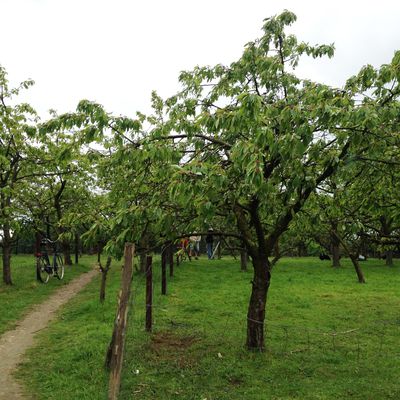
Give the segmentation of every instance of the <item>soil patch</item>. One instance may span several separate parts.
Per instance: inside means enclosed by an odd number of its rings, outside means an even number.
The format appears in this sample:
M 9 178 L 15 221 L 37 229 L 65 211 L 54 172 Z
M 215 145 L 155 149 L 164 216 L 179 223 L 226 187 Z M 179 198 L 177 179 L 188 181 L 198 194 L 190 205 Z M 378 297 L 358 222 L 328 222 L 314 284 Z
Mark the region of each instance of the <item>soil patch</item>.
M 152 354 L 160 361 L 166 361 L 176 365 L 180 368 L 192 368 L 197 362 L 196 358 L 193 355 L 190 350 L 192 345 L 200 340 L 200 338 L 193 336 L 180 336 L 172 332 L 166 331 L 155 333 L 152 337 L 149 347 Z

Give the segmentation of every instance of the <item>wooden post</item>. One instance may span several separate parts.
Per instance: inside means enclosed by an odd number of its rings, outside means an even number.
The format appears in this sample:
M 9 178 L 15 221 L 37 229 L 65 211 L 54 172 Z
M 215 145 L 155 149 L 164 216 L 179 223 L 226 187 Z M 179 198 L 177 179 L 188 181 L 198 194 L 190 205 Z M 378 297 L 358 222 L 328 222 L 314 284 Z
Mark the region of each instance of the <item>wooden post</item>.
M 167 284 L 166 277 L 166 262 L 167 250 L 165 247 L 162 252 L 161 259 L 162 276 L 161 283 L 161 293 L 162 295 L 166 295 Z
M 173 248 L 173 244 L 171 243 L 168 247 L 169 265 L 170 273 L 170 277 L 173 277 L 174 269 L 174 257 Z
M 122 274 L 121 288 L 119 293 L 119 297 L 117 311 L 114 323 L 114 328 L 111 340 L 107 352 L 105 365 L 110 371 L 108 394 L 108 400 L 117 400 L 119 392 L 124 350 L 124 346 L 126 333 L 128 312 L 130 300 L 131 289 L 131 285 L 133 274 L 133 265 L 134 245 L 131 243 L 126 243 L 124 253 L 124 264 Z
M 153 295 L 152 290 L 152 258 L 151 256 L 147 256 L 146 265 L 146 324 L 145 328 L 147 332 L 151 332 L 152 328 L 152 299 Z

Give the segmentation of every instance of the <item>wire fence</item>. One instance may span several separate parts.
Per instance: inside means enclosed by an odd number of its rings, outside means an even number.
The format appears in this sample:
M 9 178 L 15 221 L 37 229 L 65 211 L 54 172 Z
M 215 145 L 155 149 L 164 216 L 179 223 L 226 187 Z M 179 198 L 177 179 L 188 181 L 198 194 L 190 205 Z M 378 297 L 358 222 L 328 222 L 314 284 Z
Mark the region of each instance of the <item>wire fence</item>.
M 343 324 L 338 324 L 332 328 L 323 326 L 315 327 L 302 322 L 280 322 L 272 321 L 267 318 L 263 324 L 266 348 L 266 353 L 279 357 L 291 357 L 319 355 L 325 357 L 330 357 L 335 354 L 350 360 L 357 361 L 376 359 L 390 359 L 400 363 L 400 313 L 398 318 L 390 319 L 375 320 L 364 325 L 353 323 L 343 329 Z M 177 335 L 196 338 L 214 344 L 215 348 L 221 349 L 228 348 L 244 348 L 247 327 L 245 314 L 241 310 L 225 312 L 220 310 L 214 314 L 203 314 L 192 305 L 172 303 L 170 297 L 161 295 L 160 270 L 157 261 L 153 273 L 155 277 L 153 284 L 153 333 L 166 332 L 173 332 Z M 129 328 L 133 338 L 138 330 L 144 330 L 145 322 L 145 308 L 151 305 L 145 304 L 145 288 L 146 274 L 134 276 L 130 309 L 130 318 L 133 322 Z M 188 307 L 192 311 L 192 315 L 185 317 L 181 307 Z M 179 275 L 179 268 L 185 268 L 183 265 L 175 269 L 175 273 Z M 200 312 L 201 317 L 195 315 Z M 172 284 L 170 279 L 167 284 Z

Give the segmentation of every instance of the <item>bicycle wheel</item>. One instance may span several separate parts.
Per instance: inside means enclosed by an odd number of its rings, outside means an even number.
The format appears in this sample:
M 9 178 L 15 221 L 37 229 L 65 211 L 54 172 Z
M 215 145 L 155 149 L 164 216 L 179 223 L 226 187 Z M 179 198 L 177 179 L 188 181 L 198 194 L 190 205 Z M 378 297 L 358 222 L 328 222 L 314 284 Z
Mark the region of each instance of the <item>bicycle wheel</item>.
M 51 267 L 49 266 L 44 258 L 40 257 L 39 257 L 36 264 L 37 280 L 43 283 L 47 283 L 49 280 Z
M 58 254 L 56 260 L 56 264 L 54 267 L 55 274 L 58 279 L 61 280 L 63 279 L 64 275 L 64 263 L 62 257 L 59 255 Z

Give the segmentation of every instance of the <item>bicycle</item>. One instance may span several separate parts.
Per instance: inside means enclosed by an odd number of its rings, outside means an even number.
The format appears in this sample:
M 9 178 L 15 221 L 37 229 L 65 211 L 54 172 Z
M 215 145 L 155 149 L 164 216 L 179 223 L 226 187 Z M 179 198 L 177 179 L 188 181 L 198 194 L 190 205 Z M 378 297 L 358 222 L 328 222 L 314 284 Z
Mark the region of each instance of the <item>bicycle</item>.
M 64 276 L 64 263 L 61 255 L 57 253 L 56 242 L 46 238 L 41 241 L 41 251 L 36 254 L 37 259 L 36 266 L 37 280 L 43 283 L 48 283 L 50 276 L 56 277 L 60 280 L 62 280 Z M 53 249 L 52 260 L 52 264 L 50 261 L 50 257 L 47 249 L 48 245 L 52 245 Z

